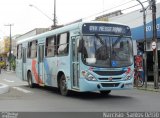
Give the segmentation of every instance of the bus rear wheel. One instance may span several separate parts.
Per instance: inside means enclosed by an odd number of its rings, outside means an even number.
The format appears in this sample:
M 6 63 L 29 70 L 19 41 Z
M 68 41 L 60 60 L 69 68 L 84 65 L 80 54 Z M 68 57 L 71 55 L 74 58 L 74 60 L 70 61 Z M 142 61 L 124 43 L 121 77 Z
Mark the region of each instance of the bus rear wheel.
M 32 75 L 30 71 L 28 74 L 28 84 L 30 88 L 34 88 L 34 84 L 32 79 Z
M 101 95 L 104 95 L 105 96 L 110 94 L 111 92 L 111 90 L 108 90 L 104 91 L 100 91 Z
M 61 95 L 66 96 L 69 94 L 69 90 L 67 89 L 67 85 L 65 76 L 63 74 L 60 79 L 60 81 L 59 86 Z

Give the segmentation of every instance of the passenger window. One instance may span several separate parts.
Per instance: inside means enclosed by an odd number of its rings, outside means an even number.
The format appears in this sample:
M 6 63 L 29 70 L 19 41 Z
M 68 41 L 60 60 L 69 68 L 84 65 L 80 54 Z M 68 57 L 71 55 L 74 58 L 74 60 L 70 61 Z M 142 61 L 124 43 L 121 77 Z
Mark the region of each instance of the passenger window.
M 45 52 L 46 52 L 45 56 L 47 57 L 51 57 L 55 55 L 56 53 L 56 47 L 55 49 L 56 45 L 56 36 L 51 36 L 53 37 L 48 37 L 46 40 L 46 47 Z
M 69 41 L 69 33 L 62 33 L 64 34 L 60 34 L 58 37 L 59 42 L 58 51 L 58 55 L 67 55 L 68 53 L 68 49 L 69 45 L 68 47 Z
M 37 41 L 33 41 L 29 43 L 28 48 L 28 58 L 36 58 L 37 56 Z

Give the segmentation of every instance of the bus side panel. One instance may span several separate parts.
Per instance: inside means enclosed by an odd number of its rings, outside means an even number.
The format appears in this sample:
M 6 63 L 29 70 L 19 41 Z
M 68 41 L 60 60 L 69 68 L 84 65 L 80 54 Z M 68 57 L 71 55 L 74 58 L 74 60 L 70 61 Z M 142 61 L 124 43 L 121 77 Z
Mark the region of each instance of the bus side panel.
M 36 84 L 40 83 L 39 80 L 40 82 L 38 75 L 38 66 L 37 59 L 28 59 L 27 62 L 27 70 L 30 71 L 31 71 L 32 77 L 32 78 L 33 83 L 37 83 Z
M 16 73 L 17 77 L 23 80 L 22 75 L 22 59 L 16 59 Z
M 27 81 L 27 72 L 26 67 L 26 63 L 23 63 L 22 69 L 23 73 L 22 71 L 23 80 Z
M 57 87 L 57 78 L 56 80 L 57 76 L 57 57 L 47 57 L 49 58 L 44 58 L 44 67 L 45 81 L 45 85 L 56 87 Z
M 38 63 L 37 59 L 32 59 L 31 64 L 32 62 L 31 66 L 32 64 L 31 68 L 32 72 L 33 83 L 39 84 L 43 84 L 42 78 L 38 76 Z
M 67 83 L 67 88 L 71 90 L 71 86 L 73 85 L 71 85 L 72 81 L 71 83 L 72 79 L 71 81 L 71 74 L 72 76 L 70 69 L 71 68 L 70 65 L 70 56 L 69 55 L 67 56 L 58 57 L 57 64 L 58 68 L 58 72 L 60 72 L 60 71 L 64 73 Z M 58 79 L 60 79 L 59 77 Z

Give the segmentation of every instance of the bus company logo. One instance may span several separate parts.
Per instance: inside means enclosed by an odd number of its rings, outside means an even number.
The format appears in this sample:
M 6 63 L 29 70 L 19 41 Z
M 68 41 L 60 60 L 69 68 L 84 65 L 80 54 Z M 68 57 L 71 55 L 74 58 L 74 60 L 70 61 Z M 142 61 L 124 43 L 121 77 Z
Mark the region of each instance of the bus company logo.
M 114 79 L 111 77 L 107 79 L 110 81 L 112 81 Z

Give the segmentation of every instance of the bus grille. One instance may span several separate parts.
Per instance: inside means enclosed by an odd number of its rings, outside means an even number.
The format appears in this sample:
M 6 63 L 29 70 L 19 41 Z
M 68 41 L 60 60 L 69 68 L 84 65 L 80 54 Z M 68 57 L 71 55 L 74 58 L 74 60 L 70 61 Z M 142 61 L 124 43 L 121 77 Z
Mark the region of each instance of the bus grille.
M 119 86 L 119 83 L 101 83 L 102 87 L 115 87 Z
M 97 78 L 100 80 L 110 80 L 107 78 Z M 119 80 L 123 78 L 121 78 L 112 78 L 112 80 Z
M 125 71 L 92 71 L 99 75 L 104 76 L 118 75 L 123 75 L 121 74 L 125 73 Z

